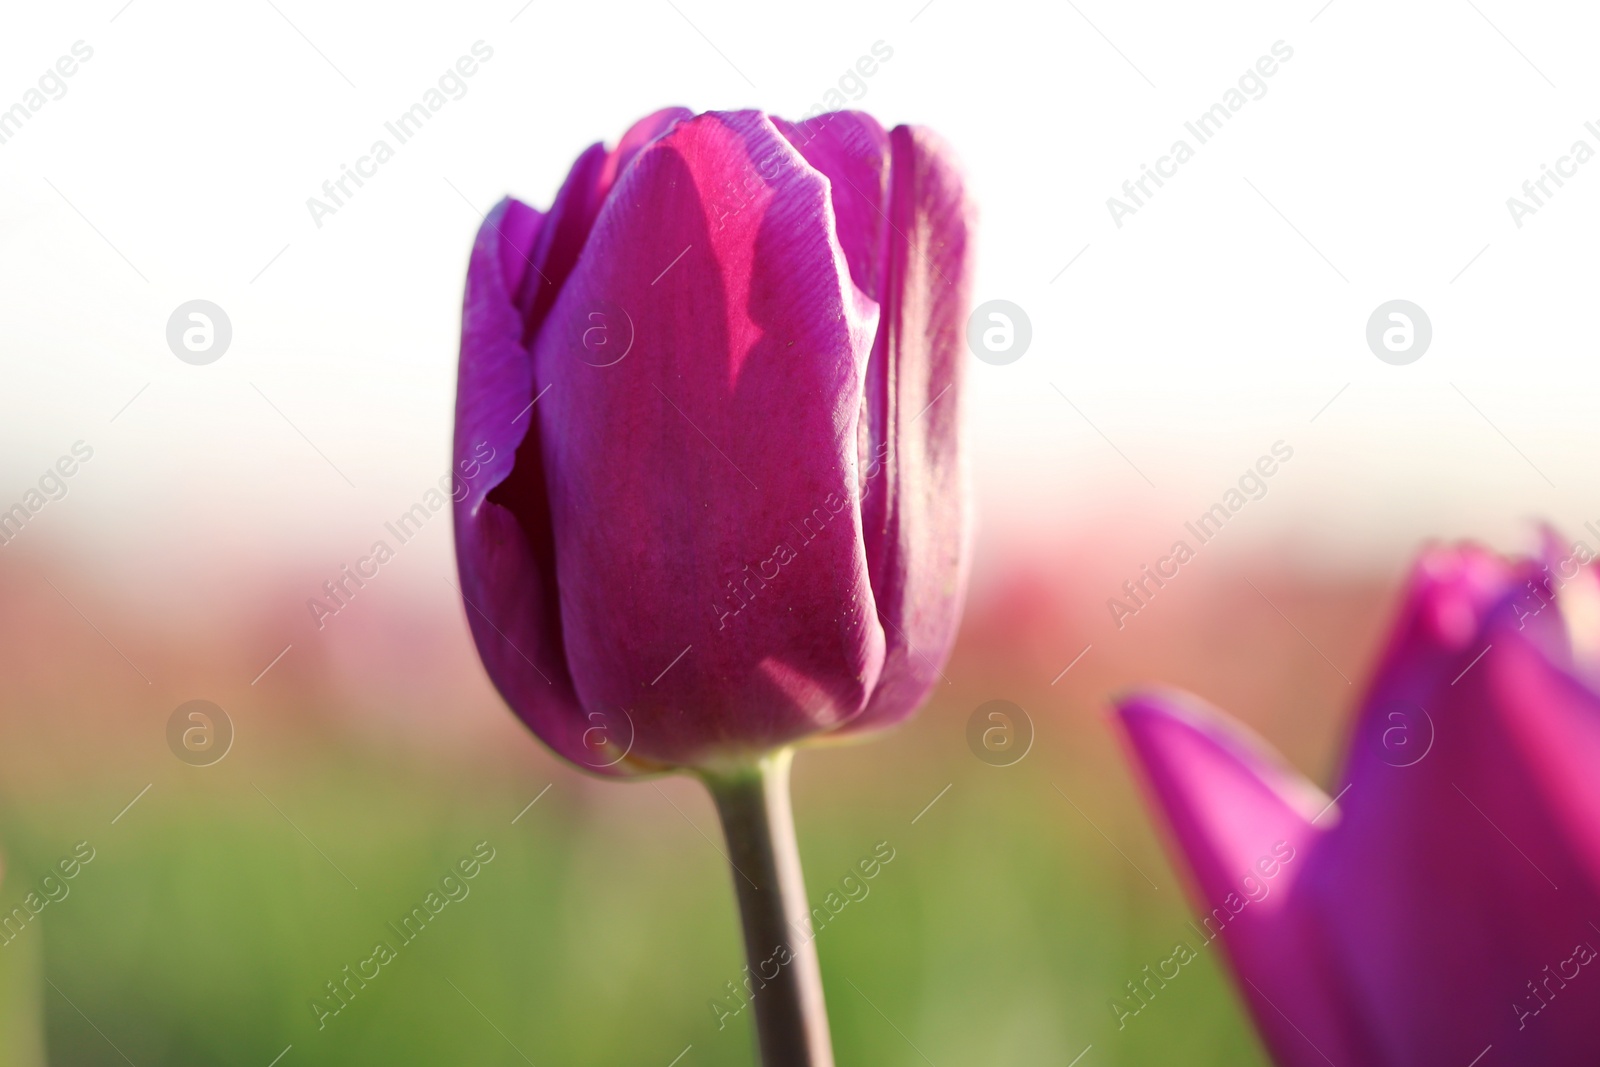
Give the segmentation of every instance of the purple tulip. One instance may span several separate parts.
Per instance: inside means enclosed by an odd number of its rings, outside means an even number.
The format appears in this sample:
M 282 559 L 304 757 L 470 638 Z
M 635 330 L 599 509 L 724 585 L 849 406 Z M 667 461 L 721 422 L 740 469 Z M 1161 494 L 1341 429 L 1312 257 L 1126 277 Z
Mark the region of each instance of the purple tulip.
M 741 910 L 760 1047 L 767 1067 L 832 1067 L 830 1039 L 789 804 L 788 769 L 794 742 L 860 732 L 904 719 L 927 695 L 953 640 L 968 569 L 970 530 L 961 424 L 964 330 L 971 284 L 970 206 L 957 168 L 934 135 L 910 126 L 887 131 L 862 113 L 832 113 L 794 124 L 756 112 L 694 114 L 672 108 L 638 122 L 610 152 L 595 144 L 578 159 L 548 214 L 507 198 L 488 214 L 473 249 L 465 299 L 455 442 L 457 547 L 463 597 L 481 658 L 504 698 L 533 731 L 565 758 L 609 775 L 690 768 L 707 783 L 722 819 Z
M 949 153 L 929 131 L 905 126 L 886 132 L 868 115 L 844 112 L 792 123 L 753 111 L 696 115 L 670 108 L 638 122 L 611 151 L 597 144 L 581 154 L 547 214 L 508 197 L 489 212 L 472 252 L 464 309 L 455 441 L 457 545 L 462 594 L 480 655 L 503 697 L 532 730 L 566 759 L 609 774 L 737 763 L 808 737 L 853 733 L 902 720 L 924 699 L 954 638 L 971 542 L 961 438 L 963 335 L 970 285 L 970 204 Z
M 1600 699 L 1595 687 L 1600 653 L 1600 594 L 1583 548 L 1563 559 L 1508 561 L 1471 547 L 1428 550 L 1412 577 L 1396 628 L 1363 704 L 1332 800 L 1287 767 L 1237 725 L 1180 694 L 1146 693 L 1122 701 L 1119 715 L 1152 796 L 1186 865 L 1202 920 L 1178 936 L 1191 953 L 1217 939 L 1275 1062 L 1294 1067 L 1570 1065 L 1600 1063 Z M 1124 1027 L 1157 987 L 1137 987 L 1112 1007 Z

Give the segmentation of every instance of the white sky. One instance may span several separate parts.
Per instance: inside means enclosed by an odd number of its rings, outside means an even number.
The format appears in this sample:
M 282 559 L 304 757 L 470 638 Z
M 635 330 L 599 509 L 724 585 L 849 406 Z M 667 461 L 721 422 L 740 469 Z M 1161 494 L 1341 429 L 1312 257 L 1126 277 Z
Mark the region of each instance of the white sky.
M 0 107 L 9 106 L 80 39 L 94 54 L 0 152 L 1 509 L 80 438 L 96 452 L 27 536 L 91 550 L 108 571 L 139 569 L 145 547 L 326 550 L 331 570 L 447 469 L 462 270 L 480 212 L 507 190 L 544 207 L 578 151 L 664 104 L 805 113 L 880 39 L 893 49 L 857 104 L 888 124 L 910 120 L 937 128 L 964 156 L 984 218 L 978 299 L 1011 299 L 1032 316 L 1033 348 L 1009 367 L 973 363 L 974 433 L 989 541 L 1070 536 L 1110 519 L 1129 523 L 1130 557 L 1149 555 L 1280 438 L 1297 450 L 1240 538 L 1291 541 L 1313 559 L 1392 553 L 1429 534 L 1511 539 L 1529 518 L 1545 515 L 1571 531 L 1600 516 L 1593 316 L 1600 160 L 1585 166 L 1519 230 L 1504 201 L 1587 133 L 1600 80 L 1589 53 L 1598 16 L 1577 4 L 1522 8 L 1497 0 L 1381 5 L 1366 0 L 1215 6 L 983 2 L 812 3 L 798 9 L 692 0 L 612 6 L 508 2 L 408 5 L 111 0 L 15 8 L 0 39 Z M 495 50 L 454 100 L 319 231 L 304 204 L 479 39 Z M 1294 49 L 1266 86 L 1120 230 L 1105 203 L 1281 39 Z M 1393 297 L 1418 302 L 1433 319 L 1433 347 L 1409 367 L 1381 364 L 1363 342 L 1367 315 Z M 232 348 L 209 367 L 180 363 L 164 344 L 168 314 L 195 297 L 218 302 L 233 321 Z

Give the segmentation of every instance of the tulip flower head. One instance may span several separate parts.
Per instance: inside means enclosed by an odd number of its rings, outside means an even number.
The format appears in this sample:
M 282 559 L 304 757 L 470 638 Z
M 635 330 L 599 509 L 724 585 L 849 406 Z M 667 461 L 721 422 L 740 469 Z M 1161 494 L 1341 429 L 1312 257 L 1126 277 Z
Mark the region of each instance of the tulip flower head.
M 459 481 L 454 510 L 461 589 L 479 653 L 502 696 L 535 733 L 570 761 L 608 775 L 737 761 L 808 738 L 851 734 L 904 719 L 926 696 L 953 639 L 966 578 L 971 533 L 961 435 L 963 333 L 970 292 L 969 205 L 959 173 L 940 141 L 922 128 L 883 128 L 863 113 L 837 113 L 792 123 L 756 112 L 694 114 L 671 108 L 640 121 L 610 150 L 596 144 L 580 156 L 547 213 L 507 198 L 488 213 L 471 255 L 464 310 L 455 445 Z
M 1509 561 L 1467 546 L 1427 550 L 1411 579 L 1399 619 L 1356 721 L 1349 753 L 1331 799 L 1290 769 L 1238 726 L 1184 695 L 1148 691 L 1120 702 L 1120 722 L 1189 880 L 1201 916 L 1196 939 L 1219 941 L 1269 1051 L 1286 1067 L 1396 1067 L 1426 1064 L 1592 1065 L 1600 1060 L 1600 674 L 1600 594 L 1583 549 L 1573 557 Z

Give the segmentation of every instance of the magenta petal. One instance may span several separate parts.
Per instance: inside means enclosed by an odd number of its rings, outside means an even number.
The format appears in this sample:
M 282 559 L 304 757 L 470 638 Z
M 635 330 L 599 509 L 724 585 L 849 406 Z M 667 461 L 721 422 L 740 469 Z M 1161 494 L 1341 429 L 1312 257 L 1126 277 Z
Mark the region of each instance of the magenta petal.
M 1242 948 L 1254 927 L 1229 928 L 1222 938 L 1259 1026 L 1280 1062 L 1400 1065 L 1471 1062 L 1492 1045 L 1496 1063 L 1535 1065 L 1600 1063 L 1600 839 L 1600 700 L 1552 641 L 1567 632 L 1557 603 L 1529 591 L 1530 563 L 1509 564 L 1480 550 L 1431 550 L 1418 568 L 1388 650 L 1355 729 L 1338 802 L 1301 846 L 1279 901 L 1256 916 L 1277 922 L 1278 953 Z M 1207 907 L 1213 904 L 1232 838 L 1272 815 L 1284 772 L 1240 757 L 1236 782 L 1217 770 L 1216 750 L 1172 710 L 1147 700 L 1125 706 L 1122 719 Z
M 640 150 L 691 113 L 681 108 L 667 108 L 641 119 L 621 138 L 616 148 L 608 152 L 599 144 L 592 145 L 575 161 L 548 215 L 549 220 L 528 258 L 539 267 L 524 274 L 520 288 L 513 290 L 526 321 L 524 339 L 531 339 L 537 332 L 583 248 L 595 220 L 614 183 Z
M 826 183 L 759 113 L 733 113 L 681 121 L 639 153 L 617 181 L 535 345 L 536 386 L 547 391 L 537 407 L 551 505 L 566 652 L 576 689 L 587 711 L 625 711 L 637 727 L 636 754 L 678 764 L 774 746 L 846 721 L 861 711 L 882 667 L 883 641 L 862 549 L 856 494 L 858 421 L 877 308 L 853 287 L 833 227 Z
M 969 476 L 962 449 L 966 322 L 972 291 L 974 209 L 949 151 L 929 130 L 901 126 L 890 133 L 891 159 L 881 322 L 867 376 L 861 438 L 863 534 L 874 596 L 888 643 L 883 674 L 868 709 L 845 727 L 848 733 L 894 723 L 915 711 L 937 680 L 954 641 L 964 600 L 972 538 Z
M 669 107 L 657 111 L 635 123 L 623 136 L 608 157 L 606 165 L 601 174 L 596 201 L 596 210 L 617 180 L 640 151 L 670 130 L 676 123 L 693 118 L 693 112 L 681 107 Z
M 569 759 L 595 761 L 582 744 L 583 722 L 565 663 L 549 549 L 548 518 L 535 512 L 520 518 L 488 495 L 510 477 L 529 421 L 532 364 L 521 341 L 523 321 L 510 296 L 535 269 L 531 257 L 547 217 L 509 197 L 488 213 L 472 250 L 464 305 L 452 484 L 459 573 L 469 624 L 491 679 L 509 703 L 550 746 Z
M 1600 917 L 1600 795 L 1593 782 L 1600 762 L 1600 710 L 1593 693 L 1558 668 L 1501 604 L 1452 659 L 1434 660 L 1438 648 L 1410 632 L 1416 664 L 1436 663 L 1431 688 L 1377 689 L 1356 730 L 1343 803 L 1345 817 L 1318 859 L 1320 878 L 1307 908 L 1332 929 L 1331 944 L 1371 1038 L 1397 1063 L 1474 1057 L 1493 1042 L 1511 1064 L 1600 1063 L 1600 983 L 1573 983 L 1546 1009 L 1530 986 L 1582 944 L 1600 946 L 1600 932 L 1589 924 Z M 1426 751 L 1395 744 L 1393 730 L 1430 737 Z M 1418 613 L 1429 612 L 1451 591 L 1437 590 L 1418 601 Z
M 1339 1005 L 1338 982 L 1321 957 L 1319 939 L 1295 901 L 1297 883 L 1306 876 L 1322 830 L 1311 822 L 1331 806 L 1329 800 L 1308 782 L 1288 769 L 1255 737 L 1200 702 L 1174 694 L 1144 692 L 1120 702 L 1120 720 L 1155 803 L 1165 816 L 1174 845 L 1186 860 L 1200 924 L 1183 942 L 1198 953 L 1215 940 L 1222 945 L 1265 1041 L 1279 1064 L 1296 1067 L 1327 1063 L 1364 1064 L 1363 1047 Z M 1332 812 L 1318 821 L 1333 822 Z
M 838 732 L 852 733 L 892 724 L 916 710 L 938 679 L 954 639 L 963 600 L 971 540 L 969 490 L 959 448 L 965 324 L 971 297 L 973 208 L 949 149 L 927 130 L 901 126 L 887 134 L 870 115 L 839 111 L 796 123 L 773 121 L 810 163 L 829 178 L 841 244 L 856 285 L 882 305 L 880 324 L 868 372 L 860 431 L 861 505 L 869 570 L 887 645 L 885 667 L 868 709 Z
M 889 253 L 889 181 L 891 154 L 890 136 L 873 117 L 859 112 L 833 112 L 794 124 L 774 116 L 771 121 L 812 167 L 828 178 L 839 240 L 855 285 L 875 301 L 884 302 L 884 272 Z
M 740 758 L 808 737 L 897 721 L 927 695 L 953 640 L 970 550 L 966 476 L 957 443 L 964 306 L 970 294 L 970 205 L 947 151 L 923 130 L 885 131 L 867 116 L 842 112 L 794 125 L 753 113 L 698 115 L 670 108 L 639 121 L 610 152 L 596 144 L 579 158 L 543 221 L 499 242 L 498 292 L 522 327 L 514 334 L 465 322 L 457 464 L 472 486 L 459 509 L 461 569 L 486 607 L 475 627 L 489 671 L 517 711 L 565 756 L 608 756 L 625 747 L 632 770 Z M 511 404 L 536 433 L 499 429 L 477 409 Z M 556 727 L 529 688 L 535 675 L 555 694 Z M 469 304 L 489 291 L 475 257 Z
M 531 269 L 523 274 L 520 287 L 512 291 L 525 320 L 523 338 L 526 344 L 536 335 L 582 250 L 599 207 L 597 191 L 609 158 L 602 145 L 596 144 L 586 149 L 575 162 L 554 201 L 538 239 L 529 255 Z

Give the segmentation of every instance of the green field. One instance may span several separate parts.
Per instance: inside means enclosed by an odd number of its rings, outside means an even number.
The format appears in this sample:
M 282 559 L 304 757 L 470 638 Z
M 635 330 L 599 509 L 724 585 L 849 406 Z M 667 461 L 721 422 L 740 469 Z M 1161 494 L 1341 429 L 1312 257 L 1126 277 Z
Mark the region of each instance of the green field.
M 683 1066 L 753 1062 L 748 1011 L 719 1027 L 710 1003 L 741 977 L 732 895 L 712 809 L 694 781 L 614 784 L 579 777 L 534 750 L 487 763 L 282 735 L 208 768 L 154 766 L 152 789 L 112 823 L 140 781 L 66 781 L 5 811 L 8 908 L 80 841 L 90 841 L 95 857 L 0 953 L 17 1038 L 40 1009 L 51 1064 L 267 1064 L 292 1044 L 281 1064 L 668 1064 L 688 1046 Z M 1188 914 L 1100 723 L 1063 731 L 1041 715 L 1037 747 L 1016 767 L 987 767 L 965 750 L 963 706 L 951 700 L 907 728 L 856 748 L 802 752 L 795 772 L 801 841 L 814 904 L 881 841 L 895 856 L 817 935 L 841 1064 L 1065 1064 L 1092 1044 L 1083 1064 L 1245 1064 L 1262 1062 L 1209 949 L 1120 1032 L 1108 1004 L 1145 965 L 1167 955 Z M 438 883 L 482 841 L 495 857 L 446 897 Z M 438 912 L 406 942 L 390 926 L 433 892 Z M 327 992 L 351 966 L 375 978 L 349 981 L 343 1005 Z M 380 940 L 394 951 L 387 964 L 366 963 Z

